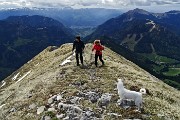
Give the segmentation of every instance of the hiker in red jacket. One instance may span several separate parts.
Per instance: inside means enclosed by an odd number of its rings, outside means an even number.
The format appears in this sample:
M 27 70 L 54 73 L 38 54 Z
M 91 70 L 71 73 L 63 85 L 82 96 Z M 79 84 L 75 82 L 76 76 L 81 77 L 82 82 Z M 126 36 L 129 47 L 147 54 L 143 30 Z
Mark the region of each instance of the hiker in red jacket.
M 96 50 L 95 55 L 95 64 L 97 68 L 97 64 L 98 58 L 99 56 L 99 60 L 103 63 L 101 64 L 104 65 L 104 61 L 102 59 L 102 50 L 104 50 L 104 47 L 101 45 L 100 40 L 95 40 L 94 43 L 94 47 L 93 45 L 92 51 Z

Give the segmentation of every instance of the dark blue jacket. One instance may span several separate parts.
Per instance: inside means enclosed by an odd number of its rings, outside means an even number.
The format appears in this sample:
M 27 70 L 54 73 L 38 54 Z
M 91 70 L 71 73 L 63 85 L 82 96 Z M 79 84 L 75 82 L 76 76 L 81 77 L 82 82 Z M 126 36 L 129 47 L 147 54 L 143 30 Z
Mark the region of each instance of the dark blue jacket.
M 84 43 L 82 43 L 84 42 L 80 40 L 79 42 L 75 40 L 73 44 L 73 49 L 72 50 L 76 49 L 76 53 L 79 53 L 83 51 L 85 47 Z

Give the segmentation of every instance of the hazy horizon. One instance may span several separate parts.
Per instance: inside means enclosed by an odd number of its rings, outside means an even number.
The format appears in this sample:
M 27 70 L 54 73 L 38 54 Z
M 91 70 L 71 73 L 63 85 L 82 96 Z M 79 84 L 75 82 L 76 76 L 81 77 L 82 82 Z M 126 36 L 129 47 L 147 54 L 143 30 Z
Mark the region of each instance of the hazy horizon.
M 118 0 L 90 0 L 92 1 L 86 0 L 45 0 L 47 1 L 41 0 L 0 0 L 0 9 L 6 9 L 21 8 L 25 7 L 30 8 L 36 7 L 37 8 L 66 8 L 70 7 L 75 9 L 86 8 L 96 8 L 115 9 L 119 9 L 125 12 L 129 10 L 131 10 L 137 8 L 143 9 L 152 12 L 166 12 L 172 10 L 180 10 L 180 0 L 165 0 L 167 1 L 159 0 Z

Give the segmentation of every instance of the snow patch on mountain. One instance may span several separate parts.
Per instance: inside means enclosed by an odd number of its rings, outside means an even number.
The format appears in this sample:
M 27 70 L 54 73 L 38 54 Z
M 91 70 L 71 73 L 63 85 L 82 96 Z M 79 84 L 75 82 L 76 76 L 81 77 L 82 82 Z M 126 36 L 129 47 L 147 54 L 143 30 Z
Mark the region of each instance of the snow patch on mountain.
M 153 25 L 151 29 L 148 31 L 151 32 L 156 28 L 156 23 L 155 25 L 154 21 L 151 20 L 145 24 L 149 25 L 149 24 Z
M 4 81 L 2 81 L 2 84 L 0 88 L 1 88 L 6 85 L 6 82 Z
M 7 104 L 2 104 L 0 107 L 0 109 L 6 105 Z
M 29 71 L 16 82 L 17 83 L 24 79 L 27 75 L 31 73 L 31 70 Z
M 71 60 L 74 55 L 75 57 L 75 53 L 72 53 L 74 54 L 70 56 L 66 59 L 60 64 L 62 66 L 68 63 L 72 62 L 72 60 Z
M 16 74 L 16 75 L 11 79 L 15 81 L 19 75 L 20 73 L 20 72 Z

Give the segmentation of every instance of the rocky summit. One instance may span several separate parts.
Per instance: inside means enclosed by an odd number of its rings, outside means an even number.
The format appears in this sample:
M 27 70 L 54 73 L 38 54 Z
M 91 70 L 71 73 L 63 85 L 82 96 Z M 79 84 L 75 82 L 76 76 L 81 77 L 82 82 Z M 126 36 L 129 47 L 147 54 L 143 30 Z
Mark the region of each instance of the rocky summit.
M 150 120 L 148 119 L 157 120 L 180 120 L 180 92 L 164 83 L 136 65 L 128 60 L 105 47 L 103 54 L 105 65 L 102 67 L 100 61 L 97 68 L 94 63 L 94 56 L 91 51 L 92 44 L 87 44 L 84 53 L 84 66 L 76 66 L 74 54 L 72 52 L 72 44 L 65 44 L 59 47 L 51 46 L 47 48 L 23 66 L 1 82 L 0 87 L 0 119 L 3 120 L 97 120 L 128 119 Z M 132 100 L 126 100 L 121 104 L 117 104 L 120 98 L 117 89 L 117 80 L 118 78 L 123 80 L 124 86 L 127 89 L 139 91 L 139 88 L 143 88 L 147 90 L 147 94 L 143 94 L 143 108 L 139 111 Z

